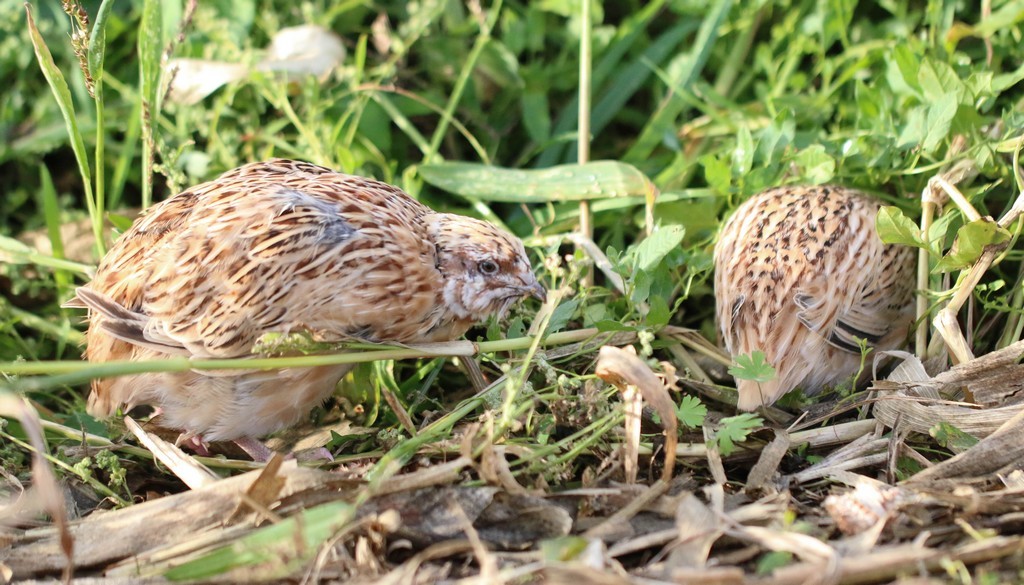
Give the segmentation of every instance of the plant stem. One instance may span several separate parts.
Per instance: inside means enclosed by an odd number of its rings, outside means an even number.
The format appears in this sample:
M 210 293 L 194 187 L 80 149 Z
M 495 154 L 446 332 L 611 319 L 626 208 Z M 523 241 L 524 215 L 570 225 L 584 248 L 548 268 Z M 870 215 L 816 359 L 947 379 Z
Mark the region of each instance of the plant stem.
M 124 360 L 95 363 L 73 360 L 57 361 L 0 363 L 0 372 L 12 375 L 49 375 L 45 378 L 20 379 L 16 384 L 27 389 L 36 390 L 51 386 L 53 382 L 72 384 L 95 378 L 161 372 L 172 372 L 224 370 L 254 370 L 351 364 L 390 359 L 409 359 L 447 355 L 464 355 L 460 353 L 432 352 L 424 348 L 397 348 L 385 346 L 383 349 L 342 352 L 297 356 L 218 359 L 201 359 L 182 357 L 140 361 Z M 556 333 L 544 338 L 528 337 L 474 343 L 471 355 L 528 349 L 537 345 L 552 346 L 569 344 L 587 340 L 602 334 L 596 329 L 591 328 Z M 614 333 L 604 333 L 610 337 Z
M 95 213 L 92 218 L 94 236 L 96 240 L 95 245 L 100 258 L 105 254 L 105 244 L 103 236 L 103 221 L 105 210 L 105 189 L 104 168 L 105 148 L 104 144 L 105 136 L 105 111 L 101 84 L 97 83 L 95 90 L 96 123 L 95 150 L 94 162 L 95 168 Z
M 583 0 L 581 6 L 581 22 L 578 112 L 577 161 L 581 165 L 586 164 L 590 159 L 591 85 L 592 55 L 591 39 L 592 27 L 590 10 L 591 0 Z M 593 219 L 589 201 L 581 200 L 579 204 L 580 215 L 579 220 L 579 229 L 582 236 L 588 240 L 593 240 Z M 588 271 L 584 276 L 581 284 L 585 288 L 593 287 L 594 282 L 594 276 L 592 271 Z

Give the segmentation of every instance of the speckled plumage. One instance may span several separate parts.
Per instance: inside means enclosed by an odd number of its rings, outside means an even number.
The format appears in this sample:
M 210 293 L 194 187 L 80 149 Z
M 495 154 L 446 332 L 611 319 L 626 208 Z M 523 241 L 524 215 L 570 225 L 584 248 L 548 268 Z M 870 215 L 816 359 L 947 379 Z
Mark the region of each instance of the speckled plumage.
M 715 250 L 715 278 L 717 321 L 727 351 L 734 356 L 760 350 L 777 370 L 775 380 L 762 383 L 738 379 L 739 409 L 750 410 L 772 403 L 797 386 L 809 394 L 851 378 L 860 367 L 859 337 L 878 350 L 894 349 L 905 342 L 913 312 L 914 252 L 909 247 L 884 245 L 874 229 L 879 203 L 858 191 L 834 186 L 775 188 L 754 196 L 739 207 L 724 227 Z
M 543 298 L 544 290 L 534 277 L 521 241 L 485 221 L 434 212 L 395 187 L 370 179 L 337 173 L 308 163 L 276 159 L 239 167 L 214 180 L 189 189 L 151 208 L 106 254 L 92 282 L 78 292 L 78 301 L 90 309 L 86 356 L 91 361 L 150 359 L 170 354 L 222 358 L 249 356 L 255 343 L 264 333 L 309 331 L 320 339 L 404 343 L 443 341 L 461 337 L 472 324 L 506 311 L 512 303 L 528 294 Z M 89 413 L 106 417 L 121 405 L 151 404 L 160 408 L 166 425 L 209 440 L 250 440 L 293 424 L 329 395 L 348 365 L 263 372 L 161 373 L 96 380 L 89 401 Z

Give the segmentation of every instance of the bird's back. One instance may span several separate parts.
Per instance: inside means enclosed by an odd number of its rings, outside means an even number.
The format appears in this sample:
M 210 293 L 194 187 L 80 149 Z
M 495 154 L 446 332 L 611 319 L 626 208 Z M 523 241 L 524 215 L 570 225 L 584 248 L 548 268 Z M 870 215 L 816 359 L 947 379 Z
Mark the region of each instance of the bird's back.
M 237 168 L 210 182 L 192 187 L 151 208 L 131 229 L 119 238 L 102 262 L 86 294 L 91 311 L 87 355 L 90 360 L 145 359 L 176 354 L 203 357 L 241 357 L 249 355 L 256 340 L 266 332 L 307 331 L 327 339 L 358 339 L 401 342 L 423 340 L 424 330 L 436 326 L 440 275 L 436 269 L 436 251 L 426 236 L 423 217 L 433 212 L 395 187 L 366 178 L 341 174 L 307 163 L 276 159 Z M 140 380 L 131 377 L 95 381 L 89 410 L 104 416 L 123 403 L 146 402 L 139 394 Z M 119 307 L 134 316 L 126 318 L 117 313 Z
M 861 363 L 859 339 L 878 349 L 890 349 L 904 342 L 911 319 L 913 291 L 913 251 L 907 247 L 883 245 L 874 228 L 879 205 L 872 198 L 850 189 L 823 186 L 819 187 L 786 187 L 769 190 L 746 201 L 726 223 L 715 251 L 717 316 L 723 340 L 731 355 L 749 354 L 759 349 L 776 369 L 776 378 L 769 382 L 738 381 L 740 408 L 748 410 L 771 403 L 797 386 L 810 393 L 852 377 Z

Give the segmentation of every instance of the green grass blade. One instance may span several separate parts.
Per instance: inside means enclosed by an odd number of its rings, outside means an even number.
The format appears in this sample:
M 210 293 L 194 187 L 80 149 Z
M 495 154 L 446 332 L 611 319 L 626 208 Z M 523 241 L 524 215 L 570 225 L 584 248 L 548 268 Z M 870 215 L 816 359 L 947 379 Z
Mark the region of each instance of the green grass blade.
M 389 97 L 381 92 L 372 92 L 371 96 L 384 110 L 398 128 L 405 133 L 408 138 L 412 141 L 425 157 L 429 156 L 430 150 L 430 146 L 425 138 L 414 125 L 400 110 Z
M 85 334 L 71 327 L 70 322 L 66 319 L 59 323 L 55 323 L 48 319 L 22 309 L 12 306 L 5 300 L 0 299 L 0 314 L 8 314 L 20 324 L 34 330 L 55 340 L 63 348 L 65 344 L 81 345 L 85 343 Z
M 26 14 L 28 30 L 38 62 L 57 102 L 62 115 L 83 183 L 86 203 L 90 216 L 93 220 L 93 235 L 98 245 L 101 240 L 102 229 L 92 189 L 92 181 L 88 156 L 83 138 L 78 125 L 73 101 L 69 87 L 63 75 L 55 63 L 49 50 L 34 22 L 30 6 L 26 3 Z
M 40 165 L 40 177 L 41 187 L 38 192 L 39 205 L 44 217 L 53 257 L 60 260 L 65 258 L 63 239 L 60 231 L 61 223 L 60 209 L 56 190 L 47 166 Z M 65 269 L 58 269 L 53 273 L 58 289 L 58 296 L 63 298 L 70 289 L 72 281 L 70 274 Z
M 481 24 L 481 29 L 466 61 L 462 67 L 443 114 L 433 135 L 424 162 L 439 161 L 438 150 L 448 128 L 450 120 L 454 119 L 455 110 L 461 99 L 471 75 L 484 49 L 491 40 L 491 31 L 501 11 L 502 1 L 498 0 L 490 9 L 486 22 Z
M 103 0 L 97 13 L 90 35 L 90 41 L 87 55 L 90 72 L 96 87 L 99 88 L 103 80 L 106 39 L 106 25 L 108 16 L 113 5 L 113 0 Z
M 352 521 L 355 515 L 355 507 L 345 502 L 332 502 L 314 507 L 282 521 L 259 529 L 236 541 L 168 570 L 164 576 L 173 581 L 192 581 L 208 579 L 232 571 L 232 581 L 239 582 L 264 581 L 288 576 L 306 564 L 318 552 L 321 545 Z
M 674 54 L 677 48 L 696 27 L 695 23 L 687 21 L 680 23 L 663 33 L 643 53 L 640 57 L 621 70 L 616 77 L 614 82 L 607 87 L 593 109 L 592 131 L 595 136 L 609 124 L 616 113 L 620 112 L 628 101 L 647 81 L 652 73 L 650 63 L 660 63 Z
M 687 91 L 701 73 L 721 32 L 722 26 L 733 4 L 733 0 L 719 0 L 709 12 L 701 25 L 685 67 L 680 68 L 679 74 L 670 88 L 676 91 Z M 648 122 L 637 141 L 625 154 L 624 160 L 634 162 L 646 161 L 654 149 L 661 142 L 664 131 L 672 127 L 676 119 L 685 110 L 685 103 L 679 100 L 671 100 Z
M 647 4 L 617 29 L 621 32 L 604 51 L 594 67 L 592 81 L 595 87 L 601 87 L 607 79 L 613 75 L 618 79 L 618 68 L 629 50 L 639 41 L 643 39 L 647 26 L 665 4 L 664 0 Z M 548 146 L 537 159 L 536 167 L 547 167 L 571 160 L 574 156 L 574 143 L 558 141 Z M 552 135 L 556 136 L 574 132 L 577 127 L 577 117 L 580 107 L 578 98 L 574 98 L 566 102 L 556 120 Z M 592 130 L 595 135 L 601 131 L 602 126 L 594 119 Z M 566 148 L 570 151 L 567 155 Z
M 627 196 L 594 200 L 591 204 L 591 211 L 595 217 L 595 227 L 606 225 L 610 222 L 621 222 L 623 217 L 628 217 L 630 209 L 643 206 L 646 202 L 646 196 L 640 195 Z M 545 235 L 560 234 L 572 230 L 579 217 L 579 206 L 572 202 L 553 204 L 551 213 L 540 233 Z M 658 206 L 680 201 L 690 201 L 715 197 L 714 191 L 709 189 L 692 189 L 670 192 L 659 192 L 656 199 Z M 514 233 L 529 233 L 532 229 L 529 218 L 521 217 L 516 221 L 510 221 L 509 226 Z M 542 246 L 543 237 L 536 241 L 530 236 L 523 239 L 527 246 Z M 612 219 L 603 216 L 613 213 L 616 218 Z
M 106 42 L 106 28 L 107 18 L 113 4 L 113 0 L 103 0 L 90 34 L 90 40 L 87 55 L 89 69 L 94 85 L 94 100 L 96 111 L 96 137 L 94 161 L 95 165 L 95 187 L 96 213 L 94 219 L 94 233 L 99 232 L 101 236 L 96 243 L 97 249 L 102 257 L 105 247 L 105 242 L 102 237 L 102 229 L 106 198 L 105 185 L 105 136 L 106 132 L 103 87 L 104 65 Z
M 143 171 L 142 194 L 142 207 L 147 208 L 152 204 L 153 186 L 154 144 L 154 125 L 159 113 L 160 59 L 163 35 L 160 0 L 145 0 L 143 7 L 142 18 L 138 39 L 138 49 L 140 65 L 140 94 L 143 105 L 142 114 L 142 167 Z
M 95 269 L 92 266 L 55 257 L 40 253 L 29 246 L 16 239 L 0 235 L 0 260 L 14 264 L 30 263 L 55 269 L 71 271 L 91 277 Z
M 424 180 L 437 187 L 467 197 L 487 201 L 495 201 L 517 203 L 539 203 L 557 201 L 577 201 L 643 195 L 653 187 L 646 177 L 634 166 L 614 161 L 595 161 L 582 165 L 574 164 L 557 166 L 546 169 L 523 170 L 509 169 L 472 163 L 450 162 L 422 166 L 419 170 Z
M 112 178 L 108 192 L 109 196 L 108 204 L 110 209 L 116 209 L 120 208 L 126 182 L 132 169 L 132 164 L 137 154 L 137 148 L 141 132 L 142 116 L 142 104 L 140 100 L 134 100 L 127 124 L 127 129 L 124 136 L 114 169 Z

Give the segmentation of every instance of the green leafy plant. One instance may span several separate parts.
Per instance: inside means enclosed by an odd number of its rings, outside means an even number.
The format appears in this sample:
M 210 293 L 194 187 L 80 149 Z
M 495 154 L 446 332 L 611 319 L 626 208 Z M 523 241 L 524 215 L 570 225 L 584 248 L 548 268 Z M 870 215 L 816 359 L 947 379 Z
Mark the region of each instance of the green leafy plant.
M 735 450 L 736 444 L 745 441 L 751 432 L 763 426 L 764 422 L 762 418 L 752 413 L 743 413 L 738 415 L 721 419 L 712 440 L 717 446 L 722 456 L 729 456 Z
M 741 354 L 734 357 L 734 365 L 728 368 L 728 373 L 734 377 L 740 379 L 753 381 L 759 383 L 767 382 L 773 380 L 777 374 L 775 368 L 768 363 L 764 352 L 760 351 L 755 351 L 748 355 Z
M 700 428 L 703 424 L 707 414 L 707 408 L 697 397 L 688 395 L 682 397 L 678 403 L 676 409 L 677 419 L 685 426 L 691 428 Z
M 929 434 L 936 440 L 939 445 L 953 449 L 956 452 L 960 452 L 970 448 L 977 444 L 979 439 L 961 430 L 949 423 L 941 423 L 929 429 Z

